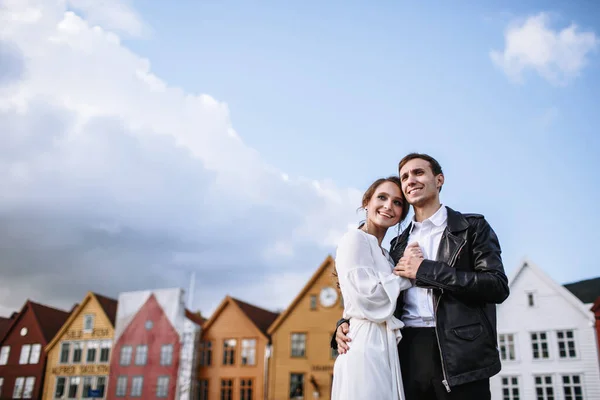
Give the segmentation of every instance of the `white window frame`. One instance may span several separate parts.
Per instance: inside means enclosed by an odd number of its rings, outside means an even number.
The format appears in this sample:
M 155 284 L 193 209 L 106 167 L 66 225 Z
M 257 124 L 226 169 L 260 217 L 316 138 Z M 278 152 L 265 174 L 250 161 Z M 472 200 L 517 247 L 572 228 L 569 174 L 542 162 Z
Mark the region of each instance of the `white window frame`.
M 100 349 L 98 359 L 100 364 L 101 363 L 109 363 L 112 349 L 112 341 L 110 340 L 104 340 L 100 342 Z M 108 349 L 107 353 L 108 355 L 106 360 L 102 361 L 102 354 L 103 350 L 105 350 Z
M 75 341 L 71 342 L 71 363 L 74 364 L 80 364 L 84 363 L 84 342 L 82 341 Z M 79 361 L 75 361 L 75 357 L 77 349 L 78 350 L 80 350 L 80 359 Z
M 23 391 L 24 389 L 25 377 L 17 377 L 15 380 L 13 392 L 13 398 L 18 399 L 22 398 Z
M 561 360 L 575 360 L 579 359 L 579 353 L 577 344 L 576 331 L 575 329 L 562 329 L 560 330 L 556 330 L 555 335 L 556 333 L 557 358 Z M 562 357 L 560 353 L 560 343 L 563 342 L 565 346 L 566 357 Z M 568 345 L 572 340 L 575 356 L 569 356 L 569 349 Z M 569 332 L 572 334 L 571 340 L 566 337 Z M 559 336 L 562 332 L 564 338 L 560 339 Z
M 93 314 L 85 314 L 83 318 L 83 332 L 85 333 L 89 333 L 93 332 L 94 327 L 95 323 L 95 315 Z M 89 321 L 90 321 L 91 327 L 87 326 Z
M 500 357 L 503 362 L 513 362 L 518 361 L 518 357 L 517 350 L 518 349 L 517 342 L 517 333 L 502 333 L 498 335 L 498 345 L 500 353 Z M 505 349 L 506 359 L 502 354 L 502 349 L 503 345 Z M 510 356 L 511 344 L 512 346 L 512 353 L 514 357 L 511 360 Z M 509 337 L 512 337 L 512 343 L 509 339 Z
M 537 389 L 542 388 L 544 393 L 543 394 L 543 400 L 548 400 L 547 388 L 552 388 L 552 393 L 553 399 L 557 399 L 557 392 L 555 386 L 555 382 L 554 378 L 552 374 L 538 374 L 533 376 L 534 392 L 536 392 L 536 400 L 537 398 Z M 536 381 L 537 378 L 543 379 L 540 385 L 537 384 Z M 545 379 L 549 377 L 551 382 L 547 383 Z
M 170 380 L 170 376 L 160 376 L 157 378 L 157 382 L 156 397 L 162 398 L 166 398 L 168 396 L 168 392 Z
M 141 397 L 142 395 L 143 389 L 143 385 L 144 377 L 142 376 L 132 376 L 132 381 L 130 395 L 132 397 Z
M 68 378 L 64 376 L 56 376 L 55 378 L 54 387 L 53 398 L 64 398 L 68 391 L 68 385 L 67 387 L 68 379 Z M 59 397 L 57 392 L 58 386 L 58 384 L 60 379 L 64 380 L 63 381 L 63 392 L 62 396 Z
M 30 399 L 33 397 L 33 393 L 35 386 L 35 382 L 36 378 L 34 377 L 26 377 L 23 390 L 23 399 Z
M 290 352 L 290 356 L 293 358 L 307 358 L 307 336 L 308 336 L 306 332 L 292 332 L 290 336 L 291 345 Z M 298 347 L 302 347 L 302 354 L 295 354 L 294 351 L 295 349 L 298 350 Z M 302 341 L 298 340 L 301 336 L 303 339 Z M 298 346 L 301 344 L 303 346 Z
M 68 380 L 68 382 L 66 394 L 66 399 L 78 399 L 81 386 L 81 377 L 77 376 L 70 376 Z M 72 382 L 76 382 L 76 386 L 77 388 L 75 392 L 75 397 L 69 397 L 70 390 L 72 383 Z
M 125 345 L 121 347 L 119 357 L 119 365 L 123 366 L 127 366 L 131 365 L 132 358 L 133 352 L 133 347 L 130 345 Z M 128 349 L 128 356 L 124 359 L 125 349 Z
M 98 359 L 99 361 L 99 354 L 100 342 L 95 340 L 91 340 L 86 343 L 85 354 L 85 363 L 95 364 Z M 89 357 L 90 350 L 95 350 L 94 358 L 90 361 L 89 361 L 88 357 Z
M 58 359 L 58 364 L 64 365 L 65 364 L 69 364 L 71 359 L 71 351 L 72 347 L 71 346 L 71 342 L 67 341 L 63 341 L 65 342 L 61 342 L 60 351 Z M 67 352 L 66 361 L 62 361 L 63 347 L 67 346 Z
M 29 363 L 29 358 L 31 351 L 31 345 L 29 344 L 25 344 L 21 346 L 21 350 L 19 360 L 19 365 L 25 365 Z
M 1 399 L 3 389 L 4 379 L 3 377 L 0 377 L 0 397 Z
M 533 361 L 543 361 L 552 360 L 552 355 L 550 343 L 550 333 L 547 331 L 535 331 L 530 333 L 531 354 Z M 548 357 L 543 357 L 542 345 L 545 341 Z M 538 343 L 538 350 L 540 357 L 535 358 L 534 343 Z M 541 339 L 541 334 L 545 334 L 546 339 L 544 340 Z M 534 339 L 533 336 L 535 334 L 537 335 L 537 339 Z
M 242 338 L 241 343 L 241 366 L 256 366 L 256 356 L 257 338 Z M 252 343 L 252 345 L 248 344 Z
M 143 366 L 147 364 L 148 358 L 148 345 L 138 345 L 136 346 L 135 359 L 135 365 L 138 366 Z
M 119 376 L 117 379 L 116 391 L 115 396 L 118 397 L 125 397 L 127 393 L 128 377 L 126 376 Z
M 29 364 L 38 364 L 40 359 L 41 353 L 41 344 L 37 343 L 36 344 L 32 344 L 30 354 L 29 360 Z
M 160 361 L 160 365 L 163 366 L 168 366 L 172 365 L 173 361 L 173 356 L 174 348 L 173 344 L 166 344 L 161 346 Z
M 583 382 L 584 378 L 584 374 L 580 373 L 571 373 L 567 374 L 561 374 L 560 381 L 562 392 L 563 398 L 566 400 L 579 400 L 573 393 L 568 398 L 566 392 L 565 394 L 567 388 L 574 390 L 575 387 L 579 387 L 581 391 L 581 395 L 580 399 L 585 399 L 585 387 Z M 579 379 L 579 383 L 577 384 L 574 383 L 572 379 L 576 377 Z M 568 378 L 569 382 L 565 382 L 565 378 Z
M 1 347 L 0 348 L 0 365 L 7 365 L 10 354 L 11 347 L 9 346 L 3 346 Z

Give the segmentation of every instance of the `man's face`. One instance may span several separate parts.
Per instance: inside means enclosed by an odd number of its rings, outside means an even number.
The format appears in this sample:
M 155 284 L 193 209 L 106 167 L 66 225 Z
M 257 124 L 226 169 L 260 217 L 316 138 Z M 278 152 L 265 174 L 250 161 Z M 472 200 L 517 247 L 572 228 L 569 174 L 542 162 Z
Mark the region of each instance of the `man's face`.
M 402 189 L 408 202 L 414 206 L 422 206 L 439 198 L 439 190 L 444 182 L 444 178 L 442 174 L 434 176 L 432 169 L 429 162 L 425 160 L 417 158 L 409 161 L 400 169 L 400 177 L 402 184 Z

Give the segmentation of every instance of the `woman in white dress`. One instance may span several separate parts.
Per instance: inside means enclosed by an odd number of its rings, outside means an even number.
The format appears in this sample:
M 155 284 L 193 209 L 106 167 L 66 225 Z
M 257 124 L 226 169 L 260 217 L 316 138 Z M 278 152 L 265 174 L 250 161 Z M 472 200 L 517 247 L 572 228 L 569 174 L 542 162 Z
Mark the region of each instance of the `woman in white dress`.
M 402 322 L 393 316 L 398 296 L 401 291 L 411 287 L 411 282 L 392 273 L 394 265 L 387 251 L 380 246 L 388 229 L 404 220 L 409 208 L 402 193 L 400 180 L 396 177 L 376 180 L 363 195 L 362 206 L 366 213 L 366 221 L 357 229 L 353 229 L 346 233 L 338 245 L 335 262 L 337 276 L 344 301 L 343 317 L 350 320 L 348 351 L 338 356 L 334 366 L 334 376 L 332 388 L 332 400 L 404 400 L 404 394 L 397 348 L 397 344 L 401 338 Z

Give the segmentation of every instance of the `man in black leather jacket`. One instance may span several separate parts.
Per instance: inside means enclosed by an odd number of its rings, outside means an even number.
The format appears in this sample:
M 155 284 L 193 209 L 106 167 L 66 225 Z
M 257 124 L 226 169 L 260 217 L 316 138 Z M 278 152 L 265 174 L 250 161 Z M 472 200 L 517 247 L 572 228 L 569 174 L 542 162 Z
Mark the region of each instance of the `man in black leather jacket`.
M 509 295 L 508 281 L 504 272 L 499 242 L 495 233 L 481 214 L 463 214 L 441 205 L 439 196 L 444 180 L 441 167 L 436 160 L 425 154 L 410 153 L 400 161 L 399 170 L 404 195 L 414 209 L 415 217 L 407 229 L 391 242 L 391 255 L 395 263 L 394 274 L 413 280 L 414 286 L 399 295 L 395 315 L 404 322 L 403 337 L 399 345 L 399 353 L 406 396 L 407 400 L 449 399 L 474 400 L 490 400 L 489 378 L 499 372 L 501 367 L 497 344 L 496 321 L 496 304 L 502 303 Z M 351 350 L 351 340 L 347 335 L 350 321 L 340 320 L 331 344 L 341 354 Z

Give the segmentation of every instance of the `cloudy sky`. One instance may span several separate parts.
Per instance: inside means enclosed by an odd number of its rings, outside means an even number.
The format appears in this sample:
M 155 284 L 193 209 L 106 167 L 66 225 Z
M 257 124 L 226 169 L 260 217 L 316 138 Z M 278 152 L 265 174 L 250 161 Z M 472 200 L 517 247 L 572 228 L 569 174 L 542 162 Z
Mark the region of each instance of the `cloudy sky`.
M 124 1 L 58 0 L 0 0 L 0 316 L 19 308 L 27 298 L 67 309 L 91 290 L 114 298 L 122 291 L 189 285 L 190 271 L 197 271 L 194 307 L 209 315 L 226 293 L 272 310 L 285 307 L 335 245 L 338 238 L 362 217 L 356 213 L 362 191 L 377 177 L 395 173 L 398 160 L 409 151 L 429 152 L 441 162 L 447 177 L 441 200 L 458 211 L 484 213 L 500 237 L 508 274 L 526 257 L 562 283 L 598 276 L 597 260 L 588 253 L 598 243 L 600 219 L 595 200 L 599 197 L 600 115 L 600 7 L 592 2 L 564 3 L 506 2 L 433 7 L 384 1 L 373 5 L 342 2 L 258 2 L 178 1 L 176 7 L 163 1 Z

